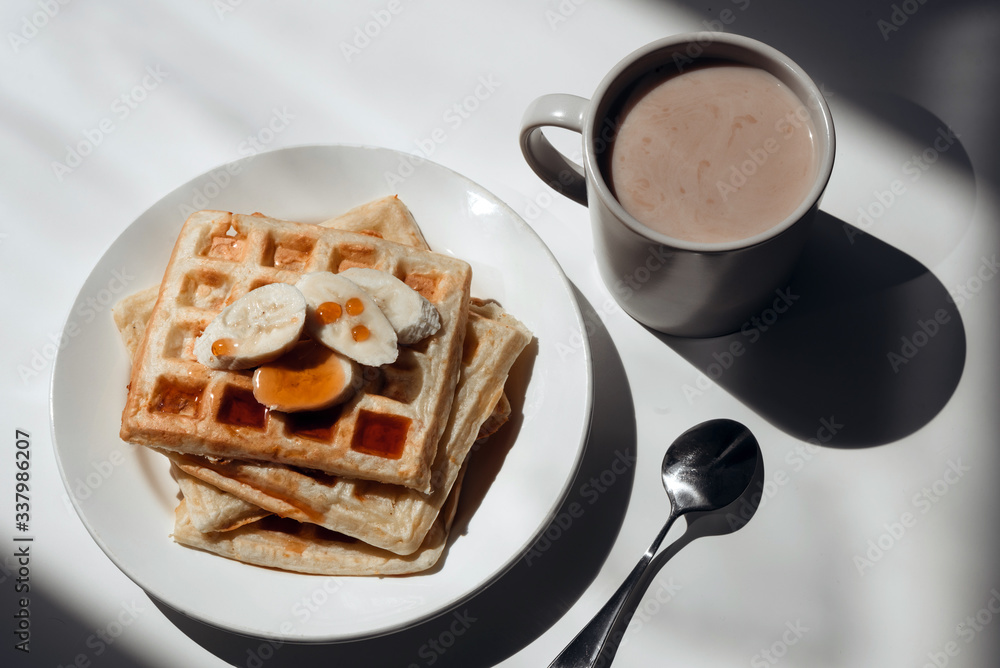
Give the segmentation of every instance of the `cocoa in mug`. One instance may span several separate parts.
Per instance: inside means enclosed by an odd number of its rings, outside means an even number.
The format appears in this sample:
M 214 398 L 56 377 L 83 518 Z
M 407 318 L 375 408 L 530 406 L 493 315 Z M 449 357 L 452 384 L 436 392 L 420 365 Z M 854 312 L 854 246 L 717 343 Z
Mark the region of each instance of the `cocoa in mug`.
M 820 89 L 796 63 L 772 47 L 746 37 L 721 32 L 670 36 L 637 49 L 609 70 L 590 99 L 563 93 L 546 94 L 530 104 L 521 123 L 520 144 L 527 163 L 547 184 L 589 209 L 597 267 L 619 306 L 643 325 L 673 336 L 710 337 L 738 331 L 742 324 L 773 302 L 777 290 L 786 287 L 814 220 L 833 167 L 835 148 L 833 121 Z M 580 132 L 583 142 L 582 165 L 556 150 L 542 131 L 549 125 Z
M 800 99 L 775 76 L 759 68 L 734 63 L 705 63 L 665 78 L 655 72 L 637 85 L 613 114 L 617 133 L 602 165 L 613 193 L 625 210 L 647 227 L 674 238 L 700 242 L 722 242 L 750 238 L 785 220 L 807 196 L 817 177 L 816 130 Z

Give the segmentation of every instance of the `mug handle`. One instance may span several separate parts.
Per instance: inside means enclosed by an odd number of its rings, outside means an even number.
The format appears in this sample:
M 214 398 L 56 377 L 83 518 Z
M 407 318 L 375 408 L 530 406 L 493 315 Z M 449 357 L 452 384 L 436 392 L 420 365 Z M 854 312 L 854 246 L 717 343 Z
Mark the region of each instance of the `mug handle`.
M 586 176 L 583 167 L 568 158 L 553 146 L 542 132 L 542 127 L 551 126 L 566 129 L 582 134 L 590 101 L 578 96 L 566 94 L 548 94 L 540 97 L 530 104 L 523 117 L 520 135 L 520 146 L 525 159 L 534 172 L 552 188 L 573 200 L 586 206 L 587 202 Z

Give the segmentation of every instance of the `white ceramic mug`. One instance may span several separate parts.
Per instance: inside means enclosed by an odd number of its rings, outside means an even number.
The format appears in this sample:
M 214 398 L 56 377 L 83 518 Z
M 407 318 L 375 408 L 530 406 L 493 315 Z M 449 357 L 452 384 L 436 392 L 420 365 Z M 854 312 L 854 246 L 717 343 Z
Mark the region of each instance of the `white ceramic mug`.
M 526 160 L 539 177 L 559 192 L 589 207 L 598 265 L 603 278 L 620 306 L 640 323 L 664 333 L 688 337 L 706 337 L 731 333 L 774 301 L 777 291 L 786 286 L 816 213 L 833 167 L 835 148 L 834 125 L 826 102 L 817 86 L 802 69 L 777 50 L 750 38 L 722 33 L 700 33 L 671 36 L 638 49 L 615 66 L 602 81 L 591 100 L 572 95 L 554 94 L 539 97 L 525 111 L 519 140 Z M 628 213 L 615 198 L 598 161 L 614 138 L 613 108 L 641 78 L 653 71 L 676 67 L 679 72 L 705 59 L 753 66 L 773 74 L 796 95 L 811 118 L 816 131 L 817 175 L 811 188 L 794 212 L 762 233 L 739 241 L 697 242 L 673 238 L 645 226 Z M 541 130 L 548 125 L 581 132 L 583 142 L 583 166 L 577 164 L 553 147 Z

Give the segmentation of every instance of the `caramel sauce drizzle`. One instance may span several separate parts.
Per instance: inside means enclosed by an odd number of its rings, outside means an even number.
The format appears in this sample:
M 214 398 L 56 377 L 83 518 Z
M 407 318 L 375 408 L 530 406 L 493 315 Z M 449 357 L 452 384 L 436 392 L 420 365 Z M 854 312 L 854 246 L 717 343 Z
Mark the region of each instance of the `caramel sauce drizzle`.
M 293 350 L 277 360 L 259 368 L 254 376 L 254 395 L 268 405 L 286 407 L 290 410 L 310 409 L 318 399 L 334 397 L 342 392 L 347 381 L 342 366 L 329 348 L 313 342 L 300 342 Z

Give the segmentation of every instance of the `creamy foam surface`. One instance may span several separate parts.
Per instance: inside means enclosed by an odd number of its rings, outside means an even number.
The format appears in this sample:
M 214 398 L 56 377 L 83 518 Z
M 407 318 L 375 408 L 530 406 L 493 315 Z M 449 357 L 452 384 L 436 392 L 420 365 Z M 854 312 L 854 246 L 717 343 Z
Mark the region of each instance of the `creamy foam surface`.
M 652 229 L 672 237 L 696 242 L 722 242 L 749 238 L 782 222 L 803 202 L 817 177 L 817 132 L 802 102 L 789 88 L 768 72 L 748 66 L 716 64 L 703 66 L 669 78 L 648 89 L 627 105 L 611 150 L 608 179 L 617 199 L 631 215 Z

